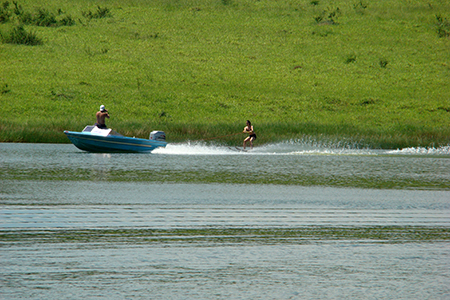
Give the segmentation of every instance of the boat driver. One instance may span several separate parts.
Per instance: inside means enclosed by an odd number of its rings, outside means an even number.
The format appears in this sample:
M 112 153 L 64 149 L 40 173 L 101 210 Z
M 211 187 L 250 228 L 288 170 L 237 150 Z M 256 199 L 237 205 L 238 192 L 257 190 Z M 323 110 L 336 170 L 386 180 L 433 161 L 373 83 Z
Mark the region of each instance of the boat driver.
M 98 128 L 103 129 L 107 129 L 107 127 L 105 123 L 105 118 L 110 118 L 109 114 L 104 105 L 101 105 L 100 108 L 100 112 L 99 110 L 96 114 L 96 118 L 97 122 L 95 124 Z

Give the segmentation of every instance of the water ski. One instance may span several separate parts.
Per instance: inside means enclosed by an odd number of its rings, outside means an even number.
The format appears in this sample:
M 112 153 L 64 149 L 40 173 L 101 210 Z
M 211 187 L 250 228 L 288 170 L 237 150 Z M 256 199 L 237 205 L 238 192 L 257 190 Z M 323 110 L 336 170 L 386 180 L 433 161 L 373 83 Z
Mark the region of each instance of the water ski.
M 241 152 L 247 152 L 247 150 L 240 148 L 236 146 L 234 147 L 236 148 L 228 147 L 230 150 Z

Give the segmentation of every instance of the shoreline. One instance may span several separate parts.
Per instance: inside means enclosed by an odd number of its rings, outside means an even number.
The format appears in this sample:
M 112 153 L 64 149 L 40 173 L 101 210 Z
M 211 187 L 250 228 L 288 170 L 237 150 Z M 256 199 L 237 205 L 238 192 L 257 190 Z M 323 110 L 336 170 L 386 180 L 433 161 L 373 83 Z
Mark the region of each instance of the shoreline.
M 334 147 L 353 148 L 357 149 L 362 148 L 391 150 L 415 147 L 420 148 L 433 148 L 446 147 L 450 145 L 450 138 L 442 136 L 433 139 L 433 134 L 408 135 L 403 133 L 374 134 L 370 134 L 359 133 L 352 136 L 345 134 L 334 133 L 334 134 L 319 133 L 315 134 L 303 133 L 285 132 L 281 134 L 275 131 L 265 131 L 257 135 L 259 136 L 254 145 L 264 145 L 289 141 L 301 141 L 306 143 L 315 144 L 317 143 Z M 71 143 L 64 134 L 63 131 L 47 129 L 40 130 L 35 128 L 28 130 L 24 129 L 5 133 L 5 129 L 0 132 L 0 143 L 42 143 L 69 144 Z M 227 145 L 241 145 L 245 135 L 233 134 L 229 132 L 216 133 L 217 138 L 212 135 L 207 136 L 200 132 L 183 133 L 183 130 L 179 130 L 171 131 L 166 128 L 164 129 L 157 129 L 166 132 L 168 143 L 197 143 Z M 113 128 L 126 136 L 143 138 L 147 138 L 151 130 L 124 130 Z

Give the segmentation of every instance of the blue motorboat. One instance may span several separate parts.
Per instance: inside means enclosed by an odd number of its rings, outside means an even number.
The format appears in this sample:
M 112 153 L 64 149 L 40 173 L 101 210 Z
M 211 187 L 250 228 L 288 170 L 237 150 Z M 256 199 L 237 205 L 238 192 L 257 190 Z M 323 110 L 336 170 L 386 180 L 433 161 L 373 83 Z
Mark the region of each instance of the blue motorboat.
M 78 148 L 84 151 L 102 153 L 129 152 L 133 153 L 140 152 L 149 152 L 159 147 L 166 147 L 167 143 L 165 140 L 165 134 L 161 131 L 151 131 L 149 139 L 145 139 L 132 137 L 127 137 L 111 129 L 101 129 L 94 125 L 90 126 L 86 126 L 82 132 L 64 131 L 64 132 L 71 142 Z

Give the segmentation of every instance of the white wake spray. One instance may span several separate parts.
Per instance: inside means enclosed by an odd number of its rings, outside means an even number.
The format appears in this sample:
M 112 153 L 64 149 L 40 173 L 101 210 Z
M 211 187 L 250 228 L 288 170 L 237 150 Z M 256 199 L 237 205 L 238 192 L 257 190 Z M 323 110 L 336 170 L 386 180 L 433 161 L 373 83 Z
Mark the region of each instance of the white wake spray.
M 363 148 L 359 148 L 340 143 L 323 143 L 299 140 L 295 141 L 289 141 L 258 146 L 251 150 L 248 148 L 244 153 L 241 146 L 235 147 L 220 145 L 215 145 L 207 144 L 203 142 L 169 143 L 166 148 L 159 148 L 154 150 L 152 154 L 179 155 L 357 155 L 365 156 L 380 155 L 427 155 L 450 156 L 450 146 L 435 148 L 425 148 L 421 147 L 413 148 L 408 148 L 393 150 L 387 150 Z

